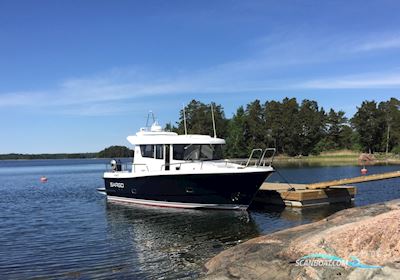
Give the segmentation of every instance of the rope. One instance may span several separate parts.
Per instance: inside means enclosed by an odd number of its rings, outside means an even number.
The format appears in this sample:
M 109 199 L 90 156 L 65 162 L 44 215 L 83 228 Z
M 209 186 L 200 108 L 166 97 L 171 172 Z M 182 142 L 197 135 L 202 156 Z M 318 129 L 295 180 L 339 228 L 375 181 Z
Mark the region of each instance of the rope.
M 276 169 L 277 174 L 283 179 L 286 184 L 288 184 L 290 188 L 288 188 L 288 191 L 295 191 L 295 189 L 282 174 Z

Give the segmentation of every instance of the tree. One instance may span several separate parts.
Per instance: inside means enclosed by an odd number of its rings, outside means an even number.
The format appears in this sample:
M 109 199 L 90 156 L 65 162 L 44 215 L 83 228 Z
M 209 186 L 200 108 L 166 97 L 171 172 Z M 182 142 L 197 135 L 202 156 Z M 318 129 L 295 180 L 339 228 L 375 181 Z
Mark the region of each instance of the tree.
M 264 113 L 266 125 L 266 129 L 270 132 L 270 136 L 271 140 L 268 144 L 272 146 L 276 149 L 278 153 L 283 151 L 283 139 L 285 135 L 285 128 L 282 117 L 283 113 L 283 106 L 281 102 L 273 101 L 267 101 L 264 106 Z
M 323 109 L 319 110 L 318 105 L 316 101 L 311 101 L 307 99 L 303 100 L 298 113 L 299 126 L 298 127 L 300 139 L 299 143 L 299 154 L 307 156 L 313 151 L 318 142 L 322 139 L 323 133 L 324 123 L 325 117 L 325 113 Z
M 348 147 L 347 142 L 352 135 L 348 133 L 352 130 L 347 124 L 348 120 L 345 116 L 345 111 L 339 111 L 337 112 L 332 109 L 331 108 L 326 117 L 325 130 L 325 145 L 324 150 L 335 150 L 344 148 Z
M 371 153 L 382 150 L 382 146 L 383 137 L 385 130 L 385 116 L 382 110 L 378 110 L 376 101 L 364 101 L 361 106 L 362 107 L 357 107 L 357 112 L 351 120 L 351 122 L 359 137 L 359 142 L 363 150 Z
M 342 128 L 341 133 L 340 132 L 341 137 L 340 137 L 342 142 L 340 148 L 343 149 L 355 150 L 359 150 L 359 145 L 357 140 L 357 136 L 356 134 L 349 124 L 345 124 Z
M 234 157 L 241 158 L 248 156 L 248 148 L 245 139 L 245 127 L 246 117 L 244 108 L 241 106 L 237 109 L 236 113 L 229 122 L 228 131 L 228 135 L 226 140 L 227 144 L 227 153 L 230 157 Z
M 99 158 L 112 158 L 129 157 L 133 157 L 133 151 L 128 148 L 124 146 L 111 146 L 99 152 L 98 155 Z
M 266 148 L 265 133 L 265 123 L 264 119 L 263 110 L 259 100 L 255 100 L 247 105 L 245 113 L 246 117 L 245 116 L 244 129 L 244 134 L 245 140 L 247 144 L 247 148 L 248 152 L 255 148 Z
M 397 98 L 392 98 L 388 101 L 379 103 L 378 108 L 384 116 L 384 125 L 385 129 L 384 133 L 382 146 L 385 147 L 385 151 L 388 152 L 392 150 L 394 146 L 400 145 L 400 102 Z
M 186 118 L 187 130 L 188 134 L 203 134 L 213 136 L 214 134 L 213 129 L 211 109 L 211 104 L 205 104 L 201 102 L 196 100 L 192 100 L 185 108 L 185 114 Z M 212 102 L 213 106 L 217 135 L 218 137 L 225 138 L 227 134 L 227 127 L 228 121 L 225 117 L 224 111 L 221 105 L 218 105 Z M 184 122 L 184 114 L 183 110 L 180 110 L 180 116 L 177 131 L 180 135 L 185 133 Z
M 285 98 L 282 102 L 282 108 L 281 121 L 283 133 L 281 136 L 282 138 L 282 152 L 287 154 L 291 156 L 299 155 L 300 151 L 299 146 L 301 141 L 300 136 L 299 125 L 300 125 L 298 117 L 299 110 L 299 106 L 297 102 L 296 98 Z

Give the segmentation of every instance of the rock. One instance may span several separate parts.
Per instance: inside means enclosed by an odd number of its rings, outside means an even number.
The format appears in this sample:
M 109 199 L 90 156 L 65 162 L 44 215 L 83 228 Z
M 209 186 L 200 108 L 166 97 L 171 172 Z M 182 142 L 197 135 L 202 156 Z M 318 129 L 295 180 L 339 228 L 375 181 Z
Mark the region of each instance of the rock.
M 375 156 L 373 154 L 369 154 L 363 153 L 359 156 L 358 161 L 359 165 L 369 165 L 373 164 L 376 160 Z
M 400 200 L 395 200 L 390 202 L 371 205 L 363 207 L 346 209 L 317 222 L 296 227 L 253 239 L 222 252 L 206 263 L 207 274 L 205 279 L 357 279 L 394 279 L 400 275 Z M 354 256 L 358 258 L 362 264 L 379 266 L 383 268 L 358 268 L 347 265 L 341 266 L 297 266 L 295 261 L 306 255 L 318 253 L 337 256 L 346 260 L 351 260 Z

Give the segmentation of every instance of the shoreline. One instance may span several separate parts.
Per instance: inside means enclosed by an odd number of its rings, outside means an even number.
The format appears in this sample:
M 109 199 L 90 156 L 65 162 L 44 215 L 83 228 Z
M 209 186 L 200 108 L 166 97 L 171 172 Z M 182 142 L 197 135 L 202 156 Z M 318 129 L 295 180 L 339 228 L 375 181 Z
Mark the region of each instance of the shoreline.
M 398 241 L 400 237 L 399 227 L 400 205 L 400 199 L 347 209 L 338 212 L 319 221 L 260 236 L 223 251 L 206 262 L 205 267 L 208 273 L 201 279 L 357 279 L 392 279 L 400 274 L 400 245 Z M 298 265 L 299 260 L 310 258 L 318 262 L 332 258 L 340 259 L 343 263 L 334 266 L 324 265 Z
M 314 164 L 325 165 L 323 164 L 332 165 L 359 165 L 359 159 L 360 153 L 351 151 L 335 151 L 333 152 L 324 152 L 319 155 L 299 156 L 290 157 L 285 155 L 279 155 L 274 158 L 273 162 L 278 165 L 283 164 Z M 105 158 L 101 157 L 67 157 L 57 158 L 52 157 L 40 158 L 43 154 L 27 155 L 20 155 L 30 157 L 28 156 L 39 157 L 37 158 L 1 158 L 10 155 L 8 154 L 0 154 L 0 161 L 39 160 L 70 160 L 83 159 L 88 160 L 109 159 L 114 157 L 109 157 Z M 400 155 L 392 154 L 387 155 L 380 153 L 373 154 L 377 158 L 370 162 L 366 163 L 366 165 L 400 164 Z M 227 159 L 240 163 L 246 162 L 249 158 L 229 158 Z M 120 158 L 133 158 L 131 157 L 117 157 Z M 81 155 L 87 154 L 91 154 L 89 153 L 84 153 Z

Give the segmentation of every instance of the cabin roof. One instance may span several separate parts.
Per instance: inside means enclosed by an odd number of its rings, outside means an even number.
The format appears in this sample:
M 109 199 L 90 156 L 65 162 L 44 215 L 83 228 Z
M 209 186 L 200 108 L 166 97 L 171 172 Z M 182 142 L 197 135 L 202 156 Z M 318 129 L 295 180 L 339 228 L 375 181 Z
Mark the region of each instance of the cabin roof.
M 198 135 L 194 134 L 184 135 L 179 135 L 173 132 L 158 132 L 140 131 L 134 136 L 128 136 L 127 140 L 133 145 L 170 144 L 225 144 L 225 140 L 220 138 L 214 138 L 208 135 Z

